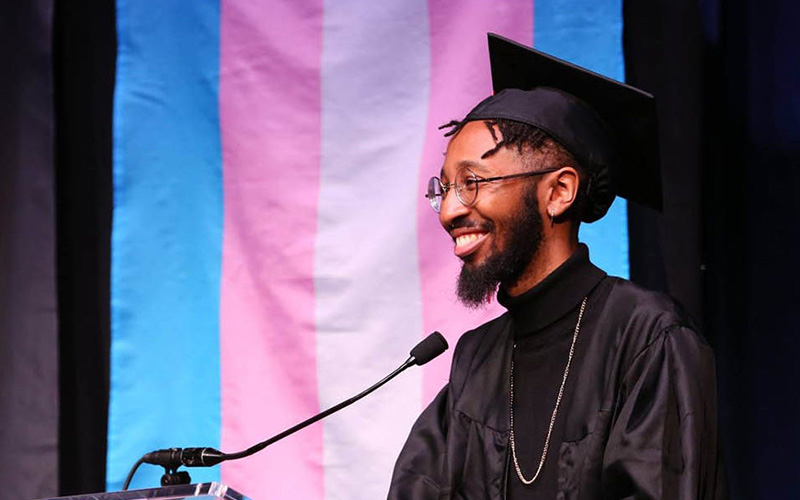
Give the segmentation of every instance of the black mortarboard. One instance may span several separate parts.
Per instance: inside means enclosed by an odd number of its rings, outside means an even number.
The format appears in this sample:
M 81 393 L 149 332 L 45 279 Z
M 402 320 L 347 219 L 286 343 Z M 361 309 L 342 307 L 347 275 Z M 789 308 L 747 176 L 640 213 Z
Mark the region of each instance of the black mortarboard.
M 504 118 L 529 124 L 542 129 L 574 155 L 589 175 L 587 198 L 581 219 L 589 223 L 600 218 L 607 212 L 616 194 L 660 211 L 662 206 L 662 199 L 655 103 L 652 95 L 493 34 L 488 34 L 494 94 L 476 106 L 466 117 L 467 121 Z

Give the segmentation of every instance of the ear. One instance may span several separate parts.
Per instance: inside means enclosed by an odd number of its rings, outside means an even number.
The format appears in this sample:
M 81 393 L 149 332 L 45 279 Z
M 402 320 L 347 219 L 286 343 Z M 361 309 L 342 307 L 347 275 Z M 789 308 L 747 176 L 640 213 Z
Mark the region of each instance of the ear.
M 579 175 L 576 169 L 570 166 L 566 166 L 550 174 L 551 178 L 549 183 L 550 189 L 549 196 L 547 200 L 546 212 L 556 219 L 563 215 L 575 202 L 577 198 L 580 181 Z

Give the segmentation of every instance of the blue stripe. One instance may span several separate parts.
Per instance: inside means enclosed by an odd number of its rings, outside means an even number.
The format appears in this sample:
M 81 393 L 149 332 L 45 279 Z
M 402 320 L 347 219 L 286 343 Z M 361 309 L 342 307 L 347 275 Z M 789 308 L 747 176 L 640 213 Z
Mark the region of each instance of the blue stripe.
M 219 299 L 223 213 L 222 166 L 218 113 L 219 47 L 219 3 L 188 0 L 163 0 L 156 2 L 117 0 L 118 52 L 114 115 L 114 209 L 111 268 L 111 381 L 108 436 L 107 489 L 119 490 L 130 466 L 147 450 L 176 446 L 220 446 Z M 157 487 L 162 469 L 143 465 L 131 487 Z M 192 469 L 194 481 L 218 480 L 219 470 Z
M 624 58 L 622 46 L 622 0 L 536 0 L 534 8 L 534 40 L 536 48 L 620 81 L 624 80 Z M 592 261 L 610 274 L 627 278 L 629 274 L 629 260 L 626 201 L 619 197 L 604 218 L 592 224 L 582 224 L 579 238 L 590 246 Z

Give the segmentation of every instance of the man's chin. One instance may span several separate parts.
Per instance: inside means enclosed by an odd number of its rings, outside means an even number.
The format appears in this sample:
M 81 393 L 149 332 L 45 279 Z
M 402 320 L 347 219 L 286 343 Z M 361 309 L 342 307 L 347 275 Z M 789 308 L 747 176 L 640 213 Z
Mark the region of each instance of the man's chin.
M 462 270 L 465 268 L 471 272 L 478 272 L 482 266 L 485 266 L 488 260 L 488 257 L 482 255 L 478 252 L 476 252 L 459 258 L 462 263 Z
M 485 265 L 464 261 L 457 283 L 457 296 L 460 302 L 470 308 L 479 308 L 487 304 L 496 291 L 499 284 L 491 270 L 487 269 Z

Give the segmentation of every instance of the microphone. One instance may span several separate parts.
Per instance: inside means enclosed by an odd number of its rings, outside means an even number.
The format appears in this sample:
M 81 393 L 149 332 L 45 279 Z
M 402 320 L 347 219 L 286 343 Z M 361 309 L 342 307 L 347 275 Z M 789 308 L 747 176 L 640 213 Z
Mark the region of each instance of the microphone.
M 440 355 L 448 348 L 448 343 L 442 334 L 437 331 L 435 331 L 420 342 L 410 351 L 411 358 L 414 358 L 414 363 L 419 366 L 423 365 Z
M 142 459 L 143 463 L 162 466 L 168 468 L 175 468 L 180 466 L 195 467 L 209 467 L 217 464 L 225 460 L 224 454 L 218 450 L 208 447 L 202 448 L 173 448 L 158 450 L 145 454 Z
M 403 364 L 388 375 L 376 383 L 355 396 L 350 398 L 268 439 L 239 452 L 227 454 L 210 447 L 182 448 L 175 448 L 163 449 L 150 452 L 141 457 L 131 469 L 124 483 L 122 490 L 127 490 L 136 471 L 141 463 L 146 463 L 164 467 L 167 472 L 162 479 L 162 486 L 174 480 L 171 476 L 178 474 L 176 470 L 179 466 L 194 467 L 209 467 L 225 461 L 243 458 L 256 453 L 270 445 L 356 402 L 379 388 L 408 368 L 415 365 L 420 366 L 427 363 L 444 352 L 448 347 L 446 340 L 440 332 L 433 332 L 415 346 L 410 352 L 410 356 Z M 184 471 L 178 480 L 187 484 L 190 480 L 188 475 Z

